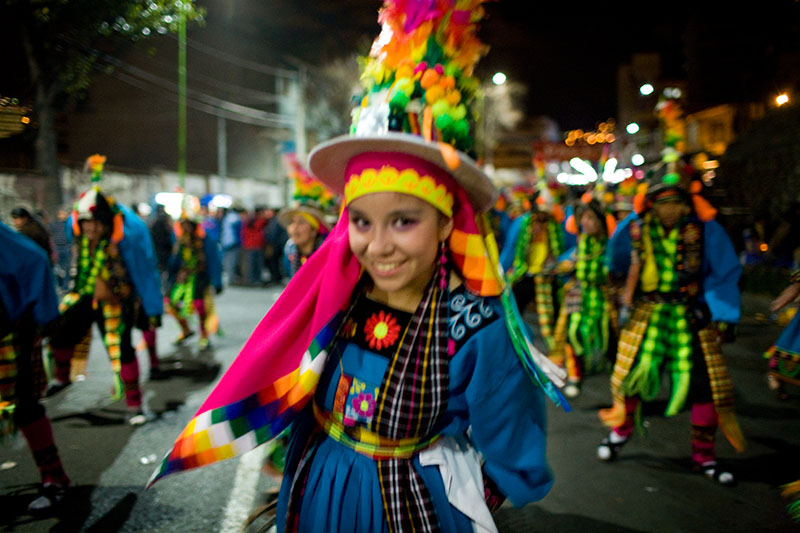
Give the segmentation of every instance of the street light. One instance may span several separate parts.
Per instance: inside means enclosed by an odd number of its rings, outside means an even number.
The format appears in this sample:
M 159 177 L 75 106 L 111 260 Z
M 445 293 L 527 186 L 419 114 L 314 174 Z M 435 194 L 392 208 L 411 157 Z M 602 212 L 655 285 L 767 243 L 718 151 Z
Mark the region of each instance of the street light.
M 636 133 L 640 130 L 640 128 L 638 124 L 634 122 L 632 122 L 626 126 L 626 130 L 628 134 L 632 135 Z
M 502 72 L 498 72 L 494 74 L 492 78 L 492 82 L 496 85 L 503 85 L 507 80 L 507 76 Z
M 639 89 L 640 93 L 645 96 L 647 96 L 653 93 L 654 91 L 654 86 L 649 83 L 644 83 Z
M 645 160 L 645 159 L 642 154 L 636 153 L 631 156 L 631 163 L 636 166 L 640 166 L 644 164 Z
M 776 97 L 776 105 L 781 106 L 789 102 L 789 98 L 788 94 L 784 93 L 782 93 Z

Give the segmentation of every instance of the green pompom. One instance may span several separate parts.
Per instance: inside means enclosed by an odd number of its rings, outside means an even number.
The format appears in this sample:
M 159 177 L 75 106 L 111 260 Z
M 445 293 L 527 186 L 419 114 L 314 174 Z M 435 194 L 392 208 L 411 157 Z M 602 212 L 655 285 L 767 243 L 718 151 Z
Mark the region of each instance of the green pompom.
M 395 88 L 397 91 L 405 93 L 406 95 L 410 97 L 414 90 L 414 80 L 410 78 L 402 78 L 396 81 Z
M 663 178 L 663 183 L 669 185 L 675 185 L 679 183 L 680 179 L 678 174 L 676 173 L 667 173 Z
M 467 111 L 466 106 L 462 103 L 455 107 L 450 113 L 454 120 L 459 121 L 465 118 Z
M 437 128 L 443 132 L 451 130 L 454 126 L 454 120 L 450 115 L 446 114 L 442 114 L 436 119 L 435 123 Z
M 390 108 L 395 109 L 404 110 L 409 102 L 410 100 L 408 95 L 401 91 L 397 91 L 393 96 L 390 101 Z
M 445 75 L 455 77 L 453 78 L 458 78 L 462 72 L 460 68 L 456 64 L 452 63 L 449 63 L 444 66 Z
M 445 99 L 440 99 L 434 103 L 431 107 L 432 111 L 434 117 L 439 117 L 447 114 L 450 110 L 449 105 Z
M 453 125 L 453 129 L 455 137 L 460 140 L 465 139 L 469 136 L 470 130 L 469 122 L 465 119 L 461 118 L 463 119 L 458 120 L 457 119 Z

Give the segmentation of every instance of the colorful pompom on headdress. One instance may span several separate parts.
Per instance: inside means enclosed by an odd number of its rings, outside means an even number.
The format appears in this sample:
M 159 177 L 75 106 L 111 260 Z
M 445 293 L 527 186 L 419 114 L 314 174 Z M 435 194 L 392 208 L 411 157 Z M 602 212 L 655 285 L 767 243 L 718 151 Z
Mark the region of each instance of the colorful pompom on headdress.
M 690 204 L 701 221 L 706 222 L 715 219 L 718 210 L 702 195 L 703 187 L 702 181 L 688 177 L 691 173 L 691 168 L 680 168 L 676 171 L 669 171 L 667 166 L 662 166 L 661 168 L 653 171 L 646 181 L 639 185 L 639 189 L 634 199 L 634 211 L 640 215 L 655 203 L 663 202 L 678 199 Z M 674 168 L 674 164 L 668 166 Z
M 294 154 L 290 154 L 285 158 L 289 173 L 289 179 L 293 180 L 294 186 L 293 198 L 289 205 L 279 211 L 277 218 L 281 226 L 288 227 L 294 214 L 300 214 L 318 231 L 326 233 L 330 230 L 329 225 L 325 218 L 325 213 L 335 208 L 337 198 L 323 183 L 311 176 L 305 168 L 299 162 Z
M 366 90 L 359 108 L 353 112 L 352 132 L 384 130 L 417 134 L 429 141 L 440 141 L 451 145 L 467 154 L 473 149 L 472 124 L 475 118 L 470 107 L 480 83 L 473 75 L 476 63 L 489 49 L 480 42 L 476 34 L 478 23 L 484 15 L 482 0 L 431 0 L 423 1 L 396 0 L 385 2 L 378 17 L 383 29 L 366 60 L 362 77 Z
M 102 181 L 104 164 L 106 160 L 106 156 L 95 154 L 87 158 L 84 166 L 85 170 L 91 170 L 91 187 L 80 195 L 74 206 L 72 216 L 73 235 L 80 235 L 80 220 L 96 219 L 112 228 L 111 240 L 115 242 L 121 241 L 124 235 L 122 214 L 113 197 L 100 191 L 100 182 Z

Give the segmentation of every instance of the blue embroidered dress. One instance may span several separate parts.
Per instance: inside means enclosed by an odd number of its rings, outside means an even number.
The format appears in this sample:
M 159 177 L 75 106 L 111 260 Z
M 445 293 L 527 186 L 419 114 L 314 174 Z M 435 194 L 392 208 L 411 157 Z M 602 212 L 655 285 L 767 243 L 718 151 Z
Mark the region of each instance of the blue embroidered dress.
M 379 433 L 374 422 L 387 399 L 380 396 L 403 332 L 412 315 L 365 298 L 359 299 L 341 330 L 319 382 L 313 402 L 292 425 L 292 434 L 277 511 L 279 531 L 289 530 L 338 532 L 361 531 L 389 531 L 386 516 L 383 479 L 378 471 L 380 461 L 337 440 L 319 426 L 319 414 L 338 418 L 347 433 L 361 428 Z M 443 367 L 449 374 L 445 403 L 432 434 L 422 437 L 424 441 L 436 436 L 450 436 L 463 445 L 468 439 L 482 457 L 484 482 L 518 506 L 544 498 L 553 483 L 545 452 L 546 436 L 543 392 L 532 384 L 514 352 L 503 318 L 501 301 L 473 296 L 462 286 L 450 291 L 448 330 L 453 356 Z M 418 452 L 408 459 L 423 481 L 441 531 L 472 531 L 472 520 L 450 503 L 439 466 L 423 466 Z M 480 495 L 477 507 L 483 506 L 484 485 L 472 492 Z M 464 484 L 451 483 L 461 491 Z

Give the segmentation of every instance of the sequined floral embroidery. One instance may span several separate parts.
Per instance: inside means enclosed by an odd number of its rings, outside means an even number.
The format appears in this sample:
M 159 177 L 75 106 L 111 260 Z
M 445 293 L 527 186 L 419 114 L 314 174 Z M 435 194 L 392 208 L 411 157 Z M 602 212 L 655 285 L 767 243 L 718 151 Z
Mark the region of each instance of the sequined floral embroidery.
M 359 380 L 353 377 L 343 416 L 343 424 L 346 426 L 353 426 L 357 423 L 369 425 L 372 421 L 373 416 L 376 408 L 378 389 L 375 387 Z
M 375 399 L 372 393 L 362 392 L 353 398 L 352 405 L 358 415 L 364 418 L 371 418 L 375 409 Z
M 371 349 L 379 350 L 390 347 L 395 343 L 399 336 L 400 328 L 396 318 L 389 313 L 383 311 L 379 311 L 371 316 L 365 323 L 364 331 L 367 340 Z

